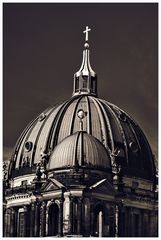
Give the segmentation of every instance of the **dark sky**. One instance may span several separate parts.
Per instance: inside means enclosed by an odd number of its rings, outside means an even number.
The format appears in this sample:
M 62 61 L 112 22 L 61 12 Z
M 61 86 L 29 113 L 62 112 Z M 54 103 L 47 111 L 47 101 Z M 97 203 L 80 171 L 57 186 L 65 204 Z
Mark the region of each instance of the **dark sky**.
M 73 75 L 79 68 L 81 64 L 84 39 L 83 31 L 87 25 L 92 29 L 89 36 L 91 55 L 91 63 L 93 70 L 98 74 L 98 88 L 99 96 L 120 107 L 133 117 L 142 128 L 146 135 L 152 147 L 153 151 L 157 157 L 158 113 L 158 7 L 156 3 L 47 3 L 3 3 L 3 98 L 4 158 L 7 158 L 17 139 L 28 123 L 47 107 L 58 103 L 71 97 L 73 86 Z

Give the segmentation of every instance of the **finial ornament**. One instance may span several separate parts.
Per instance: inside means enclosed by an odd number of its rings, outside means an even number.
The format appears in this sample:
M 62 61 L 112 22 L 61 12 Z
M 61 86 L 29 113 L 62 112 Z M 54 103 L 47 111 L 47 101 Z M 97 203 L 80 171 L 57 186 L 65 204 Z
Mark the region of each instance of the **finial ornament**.
M 77 115 L 80 120 L 80 131 L 83 131 L 83 121 L 82 121 L 86 116 L 86 111 L 85 113 L 83 109 L 79 109 L 77 113 Z
M 89 26 L 86 26 L 86 30 L 83 31 L 84 34 L 86 34 L 85 39 L 86 43 L 88 40 L 88 32 L 92 30 L 89 28 L 87 27 Z

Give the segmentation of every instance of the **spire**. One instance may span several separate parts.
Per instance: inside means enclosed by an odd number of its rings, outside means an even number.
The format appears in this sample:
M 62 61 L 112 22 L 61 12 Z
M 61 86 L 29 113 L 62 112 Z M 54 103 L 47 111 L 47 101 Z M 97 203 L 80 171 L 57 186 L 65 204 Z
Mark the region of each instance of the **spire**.
M 88 42 L 89 35 L 89 31 L 91 31 L 91 29 L 86 26 L 86 30 L 82 31 L 85 35 L 85 41 L 83 53 L 83 57 L 82 64 L 79 70 L 74 75 L 74 84 L 73 95 L 86 94 L 97 95 L 97 76 L 95 72 L 91 69 L 89 54 L 90 54 L 89 47 L 89 40 Z

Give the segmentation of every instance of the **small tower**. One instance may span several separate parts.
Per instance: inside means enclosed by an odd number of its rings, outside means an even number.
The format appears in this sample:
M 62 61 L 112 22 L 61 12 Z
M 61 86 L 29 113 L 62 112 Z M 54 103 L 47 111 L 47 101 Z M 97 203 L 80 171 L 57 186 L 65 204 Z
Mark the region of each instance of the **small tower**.
M 82 32 L 86 34 L 84 48 L 83 53 L 83 57 L 82 64 L 79 70 L 74 75 L 74 84 L 73 95 L 85 94 L 89 94 L 97 96 L 97 77 L 96 73 L 92 70 L 90 63 L 90 59 L 89 56 L 90 52 L 89 49 L 88 32 L 92 30 L 87 27 L 85 31 Z

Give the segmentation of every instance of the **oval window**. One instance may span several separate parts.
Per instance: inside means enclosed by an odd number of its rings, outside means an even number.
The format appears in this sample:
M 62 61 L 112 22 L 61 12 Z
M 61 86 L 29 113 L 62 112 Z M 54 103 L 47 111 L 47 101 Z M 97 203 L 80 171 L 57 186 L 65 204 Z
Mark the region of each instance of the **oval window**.
M 29 152 L 30 151 L 31 151 L 33 143 L 32 145 L 32 142 L 29 141 L 25 143 L 25 150 Z

